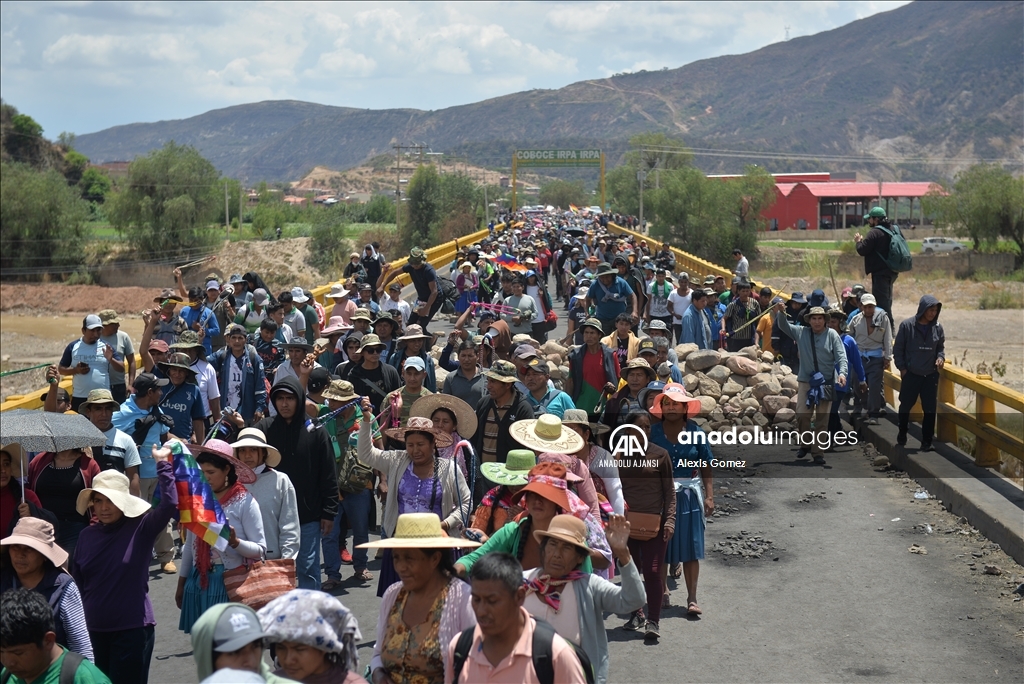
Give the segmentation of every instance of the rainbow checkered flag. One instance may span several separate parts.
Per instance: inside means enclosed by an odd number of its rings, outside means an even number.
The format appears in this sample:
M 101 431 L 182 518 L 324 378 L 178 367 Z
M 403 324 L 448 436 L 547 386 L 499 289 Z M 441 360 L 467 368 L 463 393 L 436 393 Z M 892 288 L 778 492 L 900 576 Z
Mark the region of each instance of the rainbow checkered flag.
M 210 545 L 221 551 L 226 549 L 230 535 L 226 517 L 205 476 L 191 452 L 180 442 L 174 441 L 170 446 L 173 456 L 175 487 L 178 496 L 179 524 Z

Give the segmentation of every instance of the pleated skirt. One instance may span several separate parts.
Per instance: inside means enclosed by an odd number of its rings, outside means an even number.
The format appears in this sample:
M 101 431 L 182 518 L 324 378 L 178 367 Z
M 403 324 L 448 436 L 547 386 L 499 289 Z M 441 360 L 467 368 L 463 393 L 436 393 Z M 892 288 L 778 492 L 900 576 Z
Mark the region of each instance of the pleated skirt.
M 696 493 L 687 486 L 676 493 L 677 501 L 675 530 L 673 536 L 669 541 L 665 561 L 671 564 L 703 559 L 705 552 L 705 533 L 700 500 Z
M 207 575 L 207 586 L 205 590 L 201 588 L 199 571 L 193 568 L 185 584 L 179 623 L 179 629 L 185 633 L 190 633 L 191 628 L 201 615 L 210 607 L 218 604 L 230 602 L 223 580 L 224 566 L 218 564 L 212 566 Z

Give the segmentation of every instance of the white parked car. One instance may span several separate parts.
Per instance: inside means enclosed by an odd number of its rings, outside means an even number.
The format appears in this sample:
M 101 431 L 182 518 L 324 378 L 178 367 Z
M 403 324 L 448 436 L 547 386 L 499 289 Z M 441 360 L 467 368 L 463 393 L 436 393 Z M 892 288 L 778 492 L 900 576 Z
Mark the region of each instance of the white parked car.
M 922 253 L 927 254 L 956 252 L 960 252 L 966 250 L 966 246 L 954 239 L 942 237 L 931 237 L 923 239 L 922 246 Z

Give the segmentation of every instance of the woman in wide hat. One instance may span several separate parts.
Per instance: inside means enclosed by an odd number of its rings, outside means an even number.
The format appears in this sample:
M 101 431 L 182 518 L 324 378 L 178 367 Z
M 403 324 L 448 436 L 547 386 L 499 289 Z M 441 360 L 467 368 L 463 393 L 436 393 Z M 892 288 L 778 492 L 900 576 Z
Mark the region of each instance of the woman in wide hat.
M 435 427 L 448 434 L 452 441 L 451 445 L 438 449 L 441 457 L 453 460 L 457 463 L 470 488 L 473 492 L 476 469 L 475 455 L 468 439 L 475 435 L 478 422 L 476 412 L 468 403 L 453 395 L 438 393 L 418 398 L 410 408 L 410 417 L 420 417 L 429 418 Z
M 465 629 L 477 624 L 471 604 L 469 586 L 458 579 L 453 563 L 453 551 L 477 547 L 480 543 L 446 535 L 435 513 L 407 513 L 399 516 L 393 536 L 361 545 L 366 548 L 384 548 L 390 551 L 399 581 L 388 588 L 381 601 L 373 657 L 370 664 L 372 681 L 413 682 L 451 681 L 452 675 L 446 654 L 450 642 Z
M 562 424 L 578 433 L 585 443 L 573 455 L 585 464 L 589 471 L 595 489 L 602 518 L 606 519 L 612 513 L 623 515 L 625 509 L 621 483 L 618 470 L 609 452 L 598 444 L 598 437 L 609 432 L 608 426 L 590 421 L 587 412 L 581 409 L 571 409 L 566 411 L 562 418 Z
M 256 483 L 255 471 L 235 457 L 231 444 L 213 438 L 204 445 L 188 445 L 226 517 L 230 532 L 228 547 L 221 552 L 188 530 L 182 550 L 182 562 L 175 599 L 180 611 L 179 629 L 188 634 L 197 619 L 211 606 L 229 601 L 223 580 L 224 572 L 242 566 L 248 559 L 257 560 L 266 556 L 267 546 L 260 506 L 243 485 Z
M 365 418 L 360 422 L 357 457 L 360 462 L 383 473 L 388 487 L 381 536 L 393 536 L 399 514 L 420 512 L 435 513 L 441 520 L 441 527 L 450 535 L 459 536 L 468 521 L 471 504 L 471 494 L 465 479 L 454 461 L 440 457 L 439 449 L 452 445 L 452 439 L 448 434 L 436 427 L 430 419 L 410 416 L 405 425 L 383 431 L 386 435 L 404 444 L 405 449 L 382 451 L 372 444 L 371 425 L 374 421 L 372 405 L 368 399 L 363 399 L 361 407 Z M 381 597 L 389 586 L 400 579 L 395 570 L 390 551 L 386 549 L 383 557 L 377 594 Z
M 587 544 L 587 528 L 583 522 L 573 515 L 557 515 L 546 530 L 534 530 L 533 535 L 540 546 L 541 565 L 523 572 L 527 593 L 523 606 L 534 617 L 547 621 L 562 637 L 580 647 L 587 654 L 594 669 L 596 683 L 606 682 L 609 662 L 607 633 L 604 624 L 604 613 L 626 613 L 641 608 L 645 599 L 642 580 L 628 549 L 630 524 L 620 515 L 611 515 L 606 532 L 608 542 L 617 560 L 621 576 L 621 584 L 615 584 L 595 574 L 583 572 L 582 566 L 587 558 L 597 559 L 601 556 Z
M 299 529 L 300 523 L 294 486 L 288 476 L 276 470 L 281 460 L 281 453 L 266 441 L 264 433 L 256 428 L 246 428 L 240 431 L 236 439 L 231 445 L 234 457 L 254 472 L 256 481 L 244 485 L 259 506 L 264 532 L 267 559 L 297 558 L 299 549 Z
M 33 590 L 43 595 L 54 609 L 54 624 L 57 643 L 90 660 L 94 660 L 92 644 L 87 627 L 80 591 L 66 568 L 70 555 L 56 543 L 53 525 L 49 522 L 33 517 L 21 517 L 11 535 L 0 541 L 0 546 L 3 550 L 0 559 L 3 571 L 0 575 L 0 593 L 13 589 L 24 588 Z
M 666 563 L 671 567 L 673 576 L 677 578 L 684 575 L 687 588 L 687 609 L 690 614 L 699 615 L 701 611 L 696 601 L 697 578 L 699 571 L 699 560 L 704 557 L 704 533 L 707 515 L 713 510 L 712 487 L 713 479 L 710 465 L 703 467 L 684 466 L 686 462 L 710 463 L 712 454 L 701 429 L 692 419 L 697 416 L 701 408 L 700 400 L 688 394 L 683 386 L 676 383 L 669 383 L 655 398 L 650 413 L 662 421 L 652 426 L 650 433 L 651 441 L 667 450 L 672 459 L 676 490 L 676 526 L 666 552 Z
M 536 453 L 527 449 L 515 449 L 508 451 L 505 462 L 485 462 L 480 465 L 481 476 L 495 485 L 485 493 L 473 514 L 469 526 L 472 532 L 472 537 L 484 542 L 496 531 L 509 522 L 518 518 L 524 511 L 521 502 L 513 503 L 512 499 L 528 481 L 529 471 L 537 464 Z

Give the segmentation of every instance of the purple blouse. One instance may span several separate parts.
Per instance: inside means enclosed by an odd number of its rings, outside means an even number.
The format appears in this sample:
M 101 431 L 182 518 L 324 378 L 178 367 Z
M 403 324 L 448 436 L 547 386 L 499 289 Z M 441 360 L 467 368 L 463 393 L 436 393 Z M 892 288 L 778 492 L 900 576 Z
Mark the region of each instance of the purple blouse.
M 442 513 L 442 490 L 440 482 L 435 483 L 435 477 L 421 479 L 414 474 L 411 462 L 399 482 L 398 493 L 399 514 L 411 513 L 434 512 L 441 518 L 445 517 Z

